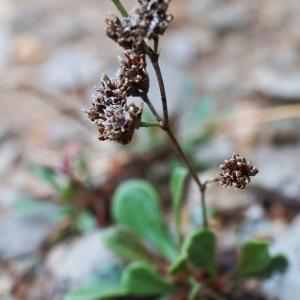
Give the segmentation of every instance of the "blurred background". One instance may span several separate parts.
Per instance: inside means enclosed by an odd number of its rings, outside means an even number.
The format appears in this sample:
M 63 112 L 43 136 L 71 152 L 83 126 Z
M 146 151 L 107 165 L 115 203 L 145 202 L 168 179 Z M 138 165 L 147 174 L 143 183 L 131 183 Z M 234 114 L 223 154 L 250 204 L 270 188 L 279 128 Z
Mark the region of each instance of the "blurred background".
M 128 178 L 144 178 L 152 182 L 159 190 L 167 212 L 170 195 L 168 188 L 170 170 L 180 163 L 167 139 L 156 129 L 141 129 L 135 136 L 133 143 L 125 147 L 114 143 L 97 141 L 97 130 L 86 119 L 82 109 L 89 108 L 94 85 L 99 85 L 103 72 L 113 76 L 118 65 L 116 56 L 121 54 L 121 49 L 104 35 L 104 17 L 115 9 L 109 0 L 0 0 L 0 299 L 61 300 L 66 291 L 90 277 L 110 271 L 118 272 L 119 262 L 99 239 L 97 233 L 110 224 L 110 203 L 112 195 L 119 183 Z M 175 18 L 160 44 L 162 69 L 165 79 L 173 126 L 186 151 L 190 154 L 198 170 L 204 178 L 217 174 L 220 163 L 235 151 L 250 159 L 260 171 L 246 191 L 227 190 L 216 187 L 209 189 L 208 198 L 211 214 L 211 225 L 218 231 L 221 249 L 232 249 L 242 241 L 254 237 L 271 239 L 274 251 L 282 251 L 290 261 L 289 269 L 282 278 L 272 278 L 261 287 L 267 299 L 295 299 L 300 297 L 300 261 L 298 253 L 300 248 L 300 175 L 300 2 L 296 0 L 173 0 L 170 9 Z M 187 205 L 184 214 L 198 223 L 201 214 L 197 209 L 198 194 L 195 187 L 191 182 L 186 197 Z M 150 97 L 159 108 L 158 89 L 153 77 Z M 134 7 L 136 1 L 128 0 L 123 2 L 129 8 Z M 144 119 L 151 120 L 151 114 L 146 110 Z

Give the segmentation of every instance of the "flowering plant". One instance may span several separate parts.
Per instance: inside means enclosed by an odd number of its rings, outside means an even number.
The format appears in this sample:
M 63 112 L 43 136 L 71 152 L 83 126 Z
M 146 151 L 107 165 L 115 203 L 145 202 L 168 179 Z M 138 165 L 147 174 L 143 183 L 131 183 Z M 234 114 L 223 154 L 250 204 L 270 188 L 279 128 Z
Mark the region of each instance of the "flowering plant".
M 207 184 L 219 183 L 223 186 L 244 189 L 250 181 L 250 177 L 258 174 L 258 169 L 246 159 L 235 153 L 220 166 L 221 172 L 212 179 L 202 180 L 198 175 L 188 157 L 183 150 L 170 125 L 168 111 L 168 105 L 164 82 L 159 62 L 159 39 L 166 31 L 173 18 L 167 11 L 171 0 L 139 0 L 134 10 L 129 14 L 119 0 L 112 0 L 123 17 L 111 16 L 106 19 L 106 35 L 124 48 L 124 57 L 120 59 L 120 67 L 113 79 L 106 75 L 102 77 L 101 86 L 96 91 L 91 109 L 86 110 L 87 117 L 97 126 L 100 141 L 109 140 L 126 145 L 131 141 L 135 131 L 143 127 L 159 127 L 167 134 L 186 167 L 176 169 L 172 174 L 170 187 L 173 200 L 173 226 L 175 233 L 167 226 L 161 212 L 159 194 L 149 183 L 141 180 L 131 180 L 123 183 L 117 190 L 113 198 L 112 213 L 116 226 L 107 231 L 103 237 L 111 249 L 131 263 L 124 270 L 116 282 L 99 282 L 95 285 L 72 291 L 66 296 L 67 300 L 85 300 L 127 297 L 152 298 L 167 297 L 163 299 L 229 299 L 241 299 L 239 292 L 241 287 L 240 282 L 247 278 L 265 278 L 278 271 L 282 273 L 288 264 L 282 255 L 271 256 L 266 241 L 249 241 L 242 245 L 232 264 L 227 264 L 221 258 L 218 252 L 216 235 L 209 227 L 205 198 Z M 193 178 L 199 189 L 203 224 L 203 228 L 197 228 L 185 237 L 182 236 L 180 211 L 184 186 L 188 174 Z M 148 96 L 148 92 L 150 84 L 147 69 L 147 58 L 151 63 L 155 72 L 160 92 L 163 116 L 159 114 Z M 156 123 L 146 123 L 142 121 L 143 105 L 147 105 L 156 119 Z M 141 99 L 140 105 L 128 102 L 131 96 Z

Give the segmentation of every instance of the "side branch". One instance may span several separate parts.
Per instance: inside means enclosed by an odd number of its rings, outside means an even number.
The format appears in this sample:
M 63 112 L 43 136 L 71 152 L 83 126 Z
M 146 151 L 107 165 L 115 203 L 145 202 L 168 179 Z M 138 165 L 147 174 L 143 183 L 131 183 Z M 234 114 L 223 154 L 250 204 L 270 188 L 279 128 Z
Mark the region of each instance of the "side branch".
M 158 60 L 159 58 L 159 54 L 158 54 L 151 49 L 148 48 L 147 51 L 149 57 L 154 69 L 157 79 L 160 91 L 162 104 L 163 111 L 164 117 L 164 124 L 166 130 L 169 126 L 169 120 L 168 111 L 167 100 L 164 82 L 162 74 Z

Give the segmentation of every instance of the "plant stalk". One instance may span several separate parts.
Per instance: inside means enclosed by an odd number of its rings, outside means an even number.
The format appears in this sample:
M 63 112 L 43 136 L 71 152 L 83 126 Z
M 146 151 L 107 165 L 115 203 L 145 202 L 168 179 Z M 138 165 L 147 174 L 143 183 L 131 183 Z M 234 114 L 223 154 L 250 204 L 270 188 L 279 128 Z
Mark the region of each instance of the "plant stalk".
M 167 133 L 179 155 L 183 161 L 186 165 L 191 175 L 195 181 L 200 191 L 201 198 L 201 202 L 203 218 L 203 224 L 205 228 L 208 226 L 207 220 L 206 205 L 205 200 L 206 182 L 202 183 L 197 173 L 194 169 L 189 159 L 184 152 L 182 148 L 172 131 L 169 125 L 169 119 L 167 101 L 166 92 L 163 78 L 159 62 L 158 44 L 158 40 L 156 40 L 154 50 L 147 46 L 146 43 L 144 44 L 146 52 L 148 55 L 153 66 L 157 79 L 160 91 L 161 98 L 163 111 L 163 120 L 160 116 L 146 94 L 141 95 L 141 96 L 145 103 L 146 103 L 158 122 L 161 128 Z M 123 5 L 120 0 L 111 0 L 119 11 L 123 17 L 129 17 L 128 13 L 126 9 Z M 143 127 L 153 127 L 147 125 Z
M 157 79 L 160 91 L 162 104 L 164 119 L 164 125 L 166 129 L 169 127 L 169 120 L 168 111 L 167 100 L 164 82 L 162 74 L 158 60 L 159 60 L 159 54 L 158 54 L 148 47 L 147 50 L 147 52 L 153 66 Z
M 126 9 L 123 5 L 120 0 L 111 0 L 116 7 L 119 11 L 123 17 L 128 17 L 129 15 Z
M 159 63 L 159 54 L 154 51 L 150 47 L 146 47 L 146 51 L 149 58 L 153 66 L 157 79 L 160 91 L 163 111 L 164 118 L 163 123 L 162 129 L 167 133 L 171 140 L 179 155 L 183 161 L 186 165 L 191 175 L 195 181 L 199 189 L 201 198 L 201 202 L 203 222 L 203 225 L 206 229 L 208 226 L 207 217 L 205 196 L 206 188 L 206 182 L 202 183 L 197 173 L 194 169 L 189 159 L 184 152 L 180 144 L 173 133 L 169 125 L 169 120 L 168 111 L 167 100 L 164 82 L 161 70 Z M 158 119 L 160 123 L 162 118 Z M 148 98 L 148 102 L 150 102 Z
M 149 98 L 147 94 L 143 94 L 142 96 L 141 94 L 141 97 L 143 100 L 148 106 L 154 116 L 159 123 L 162 128 L 164 122 L 157 111 L 156 110 Z
M 161 127 L 161 124 L 158 122 L 141 122 L 140 125 L 140 127 Z
M 206 184 L 202 184 L 202 183 L 197 173 L 194 169 L 189 159 L 184 152 L 178 141 L 170 128 L 168 127 L 167 129 L 161 128 L 164 129 L 170 138 L 174 146 L 182 160 L 186 165 L 191 175 L 195 181 L 199 189 L 201 197 L 201 203 L 202 211 L 203 225 L 206 229 L 208 226 L 207 217 L 206 204 L 205 200 Z
M 187 167 L 191 175 L 195 181 L 199 189 L 201 197 L 202 216 L 203 218 L 203 225 L 206 229 L 208 227 L 207 216 L 205 199 L 206 183 L 202 183 L 197 173 L 194 169 L 189 159 L 186 155 L 181 146 L 170 127 L 165 125 L 165 123 L 161 118 L 150 100 L 147 95 L 142 95 L 142 98 L 144 101 L 148 106 L 155 117 L 159 123 L 161 128 L 167 133 L 171 140 L 171 141 L 178 153 L 178 154 Z

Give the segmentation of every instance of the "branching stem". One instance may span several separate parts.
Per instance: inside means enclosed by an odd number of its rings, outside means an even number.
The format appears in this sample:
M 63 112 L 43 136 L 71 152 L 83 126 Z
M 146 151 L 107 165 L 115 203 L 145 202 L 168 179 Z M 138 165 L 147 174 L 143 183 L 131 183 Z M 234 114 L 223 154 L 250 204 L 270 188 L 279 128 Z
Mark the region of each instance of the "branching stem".
M 119 11 L 123 17 L 128 17 L 129 15 L 126 9 L 123 5 L 120 0 L 111 0 L 116 7 Z
M 140 125 L 140 127 L 161 127 L 161 124 L 157 122 L 141 122 Z
M 194 169 L 189 159 L 183 150 L 181 146 L 170 127 L 165 125 L 165 121 L 161 119 L 161 118 L 150 100 L 147 95 L 143 95 L 142 98 L 144 101 L 148 106 L 163 130 L 167 133 L 178 154 L 187 167 L 191 175 L 195 181 L 199 189 L 201 197 L 202 216 L 203 220 L 203 224 L 206 229 L 208 225 L 207 218 L 206 205 L 205 200 L 205 196 L 206 186 L 207 182 L 202 183 L 197 173 Z
M 151 111 L 158 122 L 159 126 L 167 133 L 171 140 L 174 146 L 182 160 L 186 165 L 191 175 L 195 181 L 200 191 L 201 198 L 201 202 L 203 218 L 203 223 L 204 227 L 208 227 L 206 209 L 205 196 L 206 186 L 208 182 L 206 181 L 202 183 L 197 173 L 193 167 L 192 164 L 179 143 L 170 127 L 169 122 L 168 109 L 167 100 L 164 82 L 159 62 L 158 43 L 158 38 L 154 44 L 154 50 L 148 46 L 144 42 L 144 47 L 147 54 L 153 66 L 157 79 L 159 87 L 160 92 L 163 111 L 163 119 L 160 116 L 146 94 L 141 95 L 141 97 L 148 106 Z M 128 17 L 128 12 L 122 4 L 120 0 L 111 0 L 122 15 L 124 17 Z M 143 127 L 149 127 L 149 125 L 143 124 L 141 125 L 147 125 Z M 156 124 L 153 126 L 157 126 L 157 122 Z

